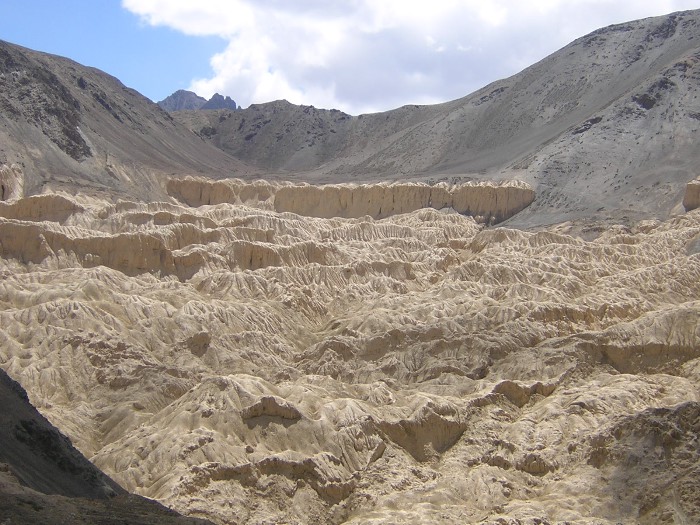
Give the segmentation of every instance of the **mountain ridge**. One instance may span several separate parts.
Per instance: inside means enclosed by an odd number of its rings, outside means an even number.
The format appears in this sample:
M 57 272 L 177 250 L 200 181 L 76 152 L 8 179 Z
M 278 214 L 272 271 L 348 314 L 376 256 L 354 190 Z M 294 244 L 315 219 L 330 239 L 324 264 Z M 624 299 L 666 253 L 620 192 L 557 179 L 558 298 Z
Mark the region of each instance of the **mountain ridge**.
M 431 106 L 407 106 L 381 113 L 354 117 L 334 110 L 322 110 L 309 106 L 295 106 L 284 101 L 256 104 L 236 113 L 201 114 L 177 113 L 173 116 L 218 147 L 262 169 L 326 183 L 342 178 L 361 181 L 381 179 L 463 177 L 477 180 L 519 178 L 534 186 L 539 195 L 535 206 L 511 222 L 525 227 L 585 218 L 599 212 L 601 219 L 626 223 L 643 218 L 666 218 L 680 201 L 684 185 L 696 175 L 694 166 L 700 159 L 694 149 L 663 140 L 672 135 L 682 135 L 686 144 L 698 130 L 697 70 L 700 11 L 688 11 L 605 27 L 582 37 L 516 75 L 494 82 L 463 98 Z M 601 175 L 613 161 L 609 155 L 621 156 L 629 151 L 632 162 L 613 179 Z M 620 203 L 629 187 L 639 193 L 635 198 L 654 212 L 639 213 Z M 654 170 L 667 170 L 666 194 L 655 190 Z M 647 127 L 671 128 L 658 137 L 642 133 L 638 120 L 644 120 Z M 647 146 L 640 148 L 625 135 L 630 126 Z M 685 111 L 668 117 L 676 104 L 674 96 L 683 97 Z M 679 169 L 668 174 L 669 156 Z M 586 183 L 581 189 L 570 187 L 577 178 Z M 571 150 L 576 151 L 576 164 L 567 162 Z M 671 87 L 678 92 L 673 96 L 660 96 Z
M 584 36 L 515 75 L 492 83 L 465 97 L 433 106 L 405 106 L 386 112 L 358 116 L 280 101 L 253 105 L 245 109 L 159 113 L 153 104 L 107 75 L 63 59 L 4 44 L 3 137 L 6 146 L 0 153 L 0 164 L 21 169 L 25 195 L 51 189 L 116 192 L 135 198 L 165 198 L 164 178 L 174 175 L 282 179 L 320 183 L 414 180 L 422 181 L 516 179 L 529 183 L 537 193 L 535 204 L 508 224 L 531 229 L 569 220 L 574 223 L 628 224 L 647 218 L 663 219 L 680 208 L 685 184 L 695 178 L 700 155 L 692 145 L 700 124 L 700 107 L 697 100 L 699 11 L 694 10 L 609 26 Z M 11 64 L 19 59 L 33 64 L 28 84 L 59 86 L 39 91 L 46 100 L 63 101 L 38 120 L 31 118 L 33 108 L 11 100 L 15 85 L 25 80 Z M 27 143 L 41 144 L 38 157 L 26 148 Z

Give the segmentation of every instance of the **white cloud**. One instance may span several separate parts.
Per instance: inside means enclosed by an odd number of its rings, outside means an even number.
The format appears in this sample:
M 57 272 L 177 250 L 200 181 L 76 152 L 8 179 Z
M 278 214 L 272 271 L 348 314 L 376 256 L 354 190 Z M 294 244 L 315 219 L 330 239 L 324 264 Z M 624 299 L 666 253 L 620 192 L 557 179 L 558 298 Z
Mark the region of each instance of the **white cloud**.
M 694 7 L 692 1 L 604 0 L 436 0 L 338 0 L 331 2 L 323 0 L 201 0 L 123 0 L 122 5 L 149 25 L 169 27 L 193 36 L 220 36 L 228 41 L 226 49 L 211 58 L 212 75 L 207 78 L 193 80 L 190 88 L 206 98 L 217 92 L 231 96 L 242 105 L 284 98 L 294 103 L 336 108 L 355 114 L 389 109 L 406 104 L 434 103 L 464 96 L 492 81 L 515 73 L 580 36 L 602 26 Z

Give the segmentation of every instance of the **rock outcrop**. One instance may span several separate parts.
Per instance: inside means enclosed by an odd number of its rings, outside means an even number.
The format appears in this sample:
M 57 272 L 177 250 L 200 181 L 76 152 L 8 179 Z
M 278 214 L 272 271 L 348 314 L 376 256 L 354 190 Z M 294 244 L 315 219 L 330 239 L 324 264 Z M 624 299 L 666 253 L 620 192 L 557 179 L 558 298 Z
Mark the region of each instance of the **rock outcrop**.
M 24 176 L 21 167 L 15 164 L 8 166 L 4 164 L 0 166 L 0 201 L 9 201 L 21 198 L 23 196 L 24 184 Z
M 229 96 L 223 96 L 216 92 L 209 100 L 202 105 L 199 109 L 204 110 L 236 110 L 237 106 L 234 100 Z

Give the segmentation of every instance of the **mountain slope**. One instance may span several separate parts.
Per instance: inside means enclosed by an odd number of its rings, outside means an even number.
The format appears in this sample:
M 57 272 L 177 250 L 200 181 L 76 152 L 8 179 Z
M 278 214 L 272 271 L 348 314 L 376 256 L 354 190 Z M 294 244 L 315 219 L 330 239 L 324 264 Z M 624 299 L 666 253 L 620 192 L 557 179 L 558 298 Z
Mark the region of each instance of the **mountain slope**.
M 0 370 L 0 402 L 3 408 L 0 418 L 0 462 L 12 466 L 12 474 L 20 480 L 22 484 L 32 489 L 49 494 L 58 494 L 69 497 L 107 498 L 126 493 L 122 488 L 102 473 L 75 449 L 67 438 L 63 436 L 54 428 L 30 405 L 26 392 L 2 370 Z
M 166 174 L 206 174 L 212 177 L 242 175 L 251 172 L 245 165 L 216 148 L 206 144 L 176 122 L 155 104 L 110 76 L 98 70 L 80 65 L 67 59 L 33 51 L 0 41 L 0 165 L 16 165 L 25 194 L 33 194 L 48 188 L 70 191 L 99 191 L 147 199 L 164 195 L 158 178 Z
M 254 105 L 243 111 L 207 115 L 175 114 L 176 118 L 232 155 L 267 170 L 304 174 L 307 179 L 325 181 L 352 179 L 463 176 L 479 179 L 520 177 L 538 190 L 537 204 L 515 220 L 521 225 L 544 224 L 593 216 L 623 221 L 655 216 L 664 217 L 680 202 L 684 184 L 696 176 L 700 150 L 694 147 L 700 127 L 699 71 L 700 49 L 700 11 L 689 11 L 604 28 L 579 39 L 517 75 L 492 84 L 462 99 L 434 106 L 408 106 L 383 113 L 352 117 L 339 112 L 295 106 L 283 101 Z

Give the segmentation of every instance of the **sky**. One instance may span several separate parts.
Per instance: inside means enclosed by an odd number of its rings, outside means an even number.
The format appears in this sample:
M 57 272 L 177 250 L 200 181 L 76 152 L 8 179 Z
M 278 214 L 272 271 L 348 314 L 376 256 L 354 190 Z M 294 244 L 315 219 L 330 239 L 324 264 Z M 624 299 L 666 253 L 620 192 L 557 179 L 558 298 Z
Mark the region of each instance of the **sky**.
M 216 92 L 230 96 L 241 106 L 281 99 L 294 103 L 341 110 L 354 115 L 393 109 L 403 105 L 439 103 L 465 96 L 494 81 L 515 74 L 581 36 L 606 25 L 683 10 L 700 8 L 700 0 L 429 0 L 15 0 L 0 0 L 0 39 L 41 51 L 61 55 L 110 73 L 155 102 L 182 88 L 208 98 Z

